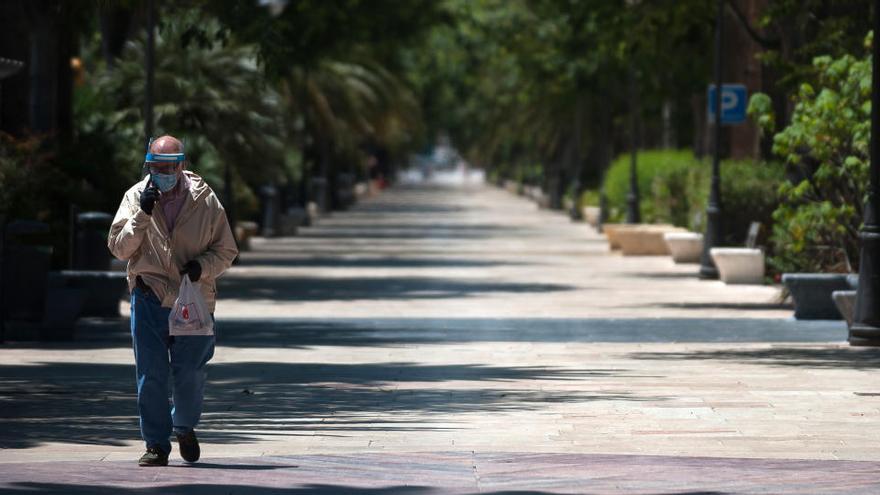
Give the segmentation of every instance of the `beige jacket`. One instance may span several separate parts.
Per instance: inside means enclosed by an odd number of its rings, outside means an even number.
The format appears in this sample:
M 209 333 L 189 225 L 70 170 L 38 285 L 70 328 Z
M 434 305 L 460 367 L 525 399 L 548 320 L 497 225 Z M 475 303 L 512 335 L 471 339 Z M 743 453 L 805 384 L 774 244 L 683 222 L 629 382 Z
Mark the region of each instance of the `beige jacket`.
M 177 218 L 173 232 L 169 233 L 158 201 L 151 215 L 147 215 L 140 207 L 140 196 L 147 183 L 147 177 L 126 192 L 111 227 L 108 240 L 108 247 L 113 255 L 122 260 L 128 260 L 127 271 L 129 290 L 134 289 L 138 274 L 147 283 L 161 301 L 162 306 L 171 307 L 177 297 L 181 280 L 180 270 L 189 260 L 198 260 L 202 269 L 200 280 L 195 285 L 199 287 L 210 310 L 214 312 L 216 301 L 216 280 L 230 265 L 239 252 L 229 226 L 224 209 L 216 195 L 200 176 L 188 171 L 184 171 L 190 181 L 189 193 Z

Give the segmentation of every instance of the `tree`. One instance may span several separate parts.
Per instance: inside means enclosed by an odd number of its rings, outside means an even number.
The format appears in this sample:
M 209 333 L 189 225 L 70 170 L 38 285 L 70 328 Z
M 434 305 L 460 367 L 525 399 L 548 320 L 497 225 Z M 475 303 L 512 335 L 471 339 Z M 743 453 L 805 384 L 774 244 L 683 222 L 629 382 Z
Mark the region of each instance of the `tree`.
M 624 120 L 629 109 L 625 82 L 634 73 L 640 91 L 642 130 L 652 137 L 662 128 L 660 107 L 672 101 L 677 108 L 688 109 L 691 91 L 703 91 L 708 74 L 711 7 L 698 0 L 629 3 L 624 1 L 586 0 L 480 1 L 449 0 L 445 3 L 455 22 L 434 26 L 424 46 L 415 46 L 406 53 L 409 78 L 421 95 L 428 127 L 435 134 L 445 129 L 471 160 L 493 167 L 501 176 L 522 177 L 538 163 L 542 182 L 550 190 L 553 206 L 559 206 L 562 191 L 586 184 L 595 185 L 617 146 L 623 146 L 629 132 Z M 688 126 L 690 120 L 679 117 L 671 125 Z M 689 110 L 679 113 L 689 118 Z
M 797 95 L 791 123 L 773 137 L 773 152 L 785 159 L 795 180 L 780 187 L 782 202 L 774 214 L 776 222 L 772 238 L 779 250 L 770 262 L 781 271 L 800 272 L 847 271 L 858 270 L 859 248 L 858 230 L 862 223 L 868 178 L 870 123 L 871 56 L 857 58 L 851 54 L 836 58 L 825 56 L 817 57 L 812 64 L 816 84 L 803 83 Z M 772 131 L 775 123 L 770 97 L 757 93 L 750 103 L 750 113 L 757 116 L 765 131 Z M 870 35 L 866 45 L 871 43 Z

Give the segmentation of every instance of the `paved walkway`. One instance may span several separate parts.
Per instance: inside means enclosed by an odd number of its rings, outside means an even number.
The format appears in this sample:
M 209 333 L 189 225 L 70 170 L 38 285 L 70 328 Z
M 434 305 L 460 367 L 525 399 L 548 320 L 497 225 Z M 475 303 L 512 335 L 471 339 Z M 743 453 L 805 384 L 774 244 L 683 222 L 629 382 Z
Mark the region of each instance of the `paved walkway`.
M 0 348 L 0 493 L 358 493 L 575 493 L 878 493 L 880 461 L 880 352 L 846 346 L 842 322 L 794 322 L 774 287 L 734 286 L 696 280 L 694 265 L 675 265 L 666 257 L 625 257 L 609 252 L 603 239 L 589 228 L 496 189 L 475 185 L 465 188 L 404 186 L 328 218 L 294 238 L 259 240 L 221 282 L 218 312 L 219 347 L 210 369 L 206 409 L 200 429 L 205 460 L 195 469 L 178 466 L 162 470 L 138 469 L 132 462 L 141 454 L 135 411 L 132 357 L 125 322 L 83 322 L 77 342 L 65 344 L 12 343 Z

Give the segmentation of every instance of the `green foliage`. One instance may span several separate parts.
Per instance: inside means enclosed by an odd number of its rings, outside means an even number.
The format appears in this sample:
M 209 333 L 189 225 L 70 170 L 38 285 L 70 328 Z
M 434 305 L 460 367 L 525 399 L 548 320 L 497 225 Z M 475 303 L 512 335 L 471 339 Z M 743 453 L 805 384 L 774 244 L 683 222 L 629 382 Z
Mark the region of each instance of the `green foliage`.
M 772 105 L 772 100 L 768 94 L 757 92 L 750 97 L 747 110 L 748 115 L 756 119 L 756 121 L 762 133 L 771 133 L 775 131 L 776 127 L 776 117 Z
M 292 122 L 285 118 L 279 92 L 265 82 L 253 49 L 222 36 L 223 30 L 216 21 L 195 10 L 171 10 L 157 31 L 154 102 L 154 135 L 173 134 L 184 139 L 191 168 L 202 176 L 220 193 L 224 182 L 226 166 L 230 166 L 237 216 L 253 216 L 256 212 L 256 202 L 253 190 L 265 182 L 284 176 L 285 151 L 290 147 Z M 88 83 L 76 88 L 74 109 L 80 148 L 88 141 L 104 142 L 106 162 L 116 169 L 116 176 L 125 178 L 100 189 L 117 202 L 123 191 L 141 176 L 144 150 L 143 130 L 145 36 L 141 35 L 127 43 L 120 57 L 111 68 L 99 59 L 97 41 L 86 46 L 85 61 L 94 68 L 88 74 Z
M 637 154 L 637 170 L 638 186 L 641 198 L 641 210 L 642 220 L 648 223 L 671 222 L 688 227 L 691 223 L 687 216 L 693 208 L 688 204 L 684 193 L 695 189 L 691 184 L 696 180 L 692 176 L 701 174 L 702 164 L 695 159 L 689 150 L 644 150 Z M 603 187 L 608 199 L 611 212 L 610 221 L 621 221 L 625 215 L 630 185 L 630 153 L 621 155 L 613 161 L 605 176 Z M 669 180 L 660 180 L 654 181 L 659 176 Z
M 749 226 L 753 222 L 760 222 L 762 226 L 762 233 L 758 240 L 765 242 L 765 250 L 771 254 L 776 247 L 767 241 L 767 234 L 775 228 L 773 213 L 780 203 L 779 188 L 785 181 L 784 165 L 778 162 L 765 162 L 725 160 L 721 164 L 721 192 L 723 211 L 723 222 L 724 242 L 729 245 L 740 245 L 745 242 Z M 699 189 L 708 195 L 709 176 L 707 177 L 704 188 Z
M 776 84 L 784 93 L 794 93 L 804 81 L 815 81 L 816 73 L 812 62 L 817 56 L 826 55 L 837 58 L 847 54 L 859 53 L 864 41 L 864 36 L 871 28 L 871 4 L 868 0 L 773 0 L 762 9 L 760 21 L 756 28 L 763 28 L 767 36 L 762 43 L 764 50 L 760 56 L 761 60 L 782 75 Z
M 644 120 L 654 126 L 659 120 L 660 106 L 670 100 L 680 109 L 689 108 L 690 91 L 700 91 L 706 81 L 710 51 L 704 49 L 711 37 L 712 6 L 700 0 L 626 3 L 621 1 L 589 0 L 574 2 L 567 0 L 447 0 L 444 4 L 454 21 L 433 27 L 423 45 L 415 45 L 404 51 L 404 66 L 425 110 L 429 138 L 444 131 L 450 134 L 456 146 L 475 164 L 503 168 L 502 176 L 515 178 L 518 165 L 545 164 L 544 175 L 564 173 L 569 181 L 578 176 L 583 184 L 595 184 L 608 158 L 619 118 L 628 110 L 626 90 L 632 62 L 639 68 L 634 75 L 641 96 Z M 691 133 L 681 128 L 681 137 Z
M 698 160 L 688 150 L 648 150 L 639 152 L 637 159 L 637 171 L 641 200 L 640 205 L 643 223 L 669 223 L 696 231 L 703 231 L 711 177 L 711 162 Z M 721 164 L 721 195 L 723 210 L 723 243 L 729 245 L 743 244 L 750 223 L 757 220 L 767 229 L 773 222 L 772 213 L 778 204 L 777 190 L 784 179 L 783 167 L 776 163 L 725 160 Z M 623 154 L 614 161 L 606 176 L 604 187 L 611 210 L 611 221 L 622 222 L 626 211 L 626 199 L 629 192 L 630 154 Z
M 593 189 L 589 189 L 584 191 L 583 191 L 579 199 L 578 208 L 581 208 L 589 206 L 594 207 L 598 207 L 600 204 L 600 191 Z
M 784 159 L 795 179 L 794 183 L 784 185 L 779 192 L 784 201 L 774 214 L 775 224 L 772 239 L 778 249 L 771 262 L 779 271 L 800 272 L 848 271 L 858 269 L 858 230 L 861 225 L 868 177 L 870 120 L 871 58 L 846 55 L 836 58 L 821 56 L 812 61 L 817 84 L 802 84 L 795 100 L 796 104 L 791 123 L 774 137 L 773 151 Z
M 187 138 L 187 150 L 197 170 L 211 182 L 221 180 L 222 168 L 227 162 L 247 167 L 248 176 L 264 180 L 277 171 L 276 164 L 282 161 L 283 147 L 288 135 L 281 113 L 279 93 L 266 84 L 258 67 L 254 51 L 247 46 L 213 40 L 221 28 L 217 22 L 195 11 L 179 11 L 164 22 L 156 37 L 155 97 L 154 106 L 156 135 L 168 133 Z M 120 163 L 129 163 L 136 176 L 144 149 L 140 136 L 143 102 L 145 41 L 143 36 L 129 42 L 114 68 L 105 67 L 94 73 L 92 83 L 86 90 L 106 99 L 102 105 L 110 111 L 92 111 L 82 116 L 81 125 L 85 133 L 99 128 L 116 133 L 126 140 L 117 157 Z M 191 43 L 191 27 L 196 25 L 210 35 L 203 43 Z
M 260 61 L 262 46 L 243 43 L 239 31 L 230 29 L 204 10 L 185 8 L 166 8 L 157 36 L 154 101 L 155 135 L 168 133 L 184 137 L 194 170 L 206 178 L 219 192 L 229 166 L 238 217 L 254 217 L 257 207 L 256 192 L 265 183 L 286 184 L 302 180 L 331 166 L 337 171 L 351 171 L 364 163 L 361 147 L 367 141 L 383 146 L 394 156 L 405 156 L 420 126 L 420 114 L 414 97 L 398 78 L 364 50 L 349 54 L 352 60 L 331 58 L 326 54 L 309 62 L 309 68 L 289 64 L 278 79 L 268 79 Z M 107 160 L 124 179 L 103 190 L 114 199 L 140 175 L 144 145 L 142 135 L 145 39 L 143 35 L 130 40 L 112 68 L 101 61 L 97 37 L 85 46 L 84 58 L 90 67 L 88 84 L 75 88 L 75 111 L 79 140 L 103 139 Z M 254 7 L 253 15 L 262 15 L 262 10 Z M 283 18 L 271 22 L 284 24 Z
M 11 221 L 18 219 L 36 220 L 49 224 L 50 234 L 40 241 L 51 244 L 54 248 L 53 264 L 57 268 L 66 267 L 68 249 L 69 217 L 72 205 L 76 205 L 81 211 L 115 211 L 121 197 L 105 194 L 109 190 L 120 190 L 127 186 L 127 179 L 111 160 L 100 159 L 109 152 L 105 140 L 86 135 L 80 142 L 82 147 L 72 145 L 59 147 L 45 136 L 30 136 L 18 139 L 0 131 L 0 219 Z
M 0 132 L 0 184 L 4 184 L 0 191 L 0 214 L 6 215 L 9 220 L 21 218 L 45 221 L 49 219 L 54 204 L 47 200 L 71 181 L 54 162 L 54 153 L 46 149 L 42 140 L 36 137 L 17 139 Z
M 366 45 L 370 45 L 372 54 L 384 55 L 388 62 L 392 62 L 398 46 L 415 40 L 429 27 L 445 19 L 442 3 L 434 0 L 337 0 L 330 2 L 322 0 L 298 0 L 290 3 L 275 17 L 255 1 L 227 0 L 200 0 L 201 7 L 219 20 L 237 39 L 256 48 L 262 65 L 271 80 L 284 79 L 291 67 L 313 67 L 328 59 L 349 58 Z

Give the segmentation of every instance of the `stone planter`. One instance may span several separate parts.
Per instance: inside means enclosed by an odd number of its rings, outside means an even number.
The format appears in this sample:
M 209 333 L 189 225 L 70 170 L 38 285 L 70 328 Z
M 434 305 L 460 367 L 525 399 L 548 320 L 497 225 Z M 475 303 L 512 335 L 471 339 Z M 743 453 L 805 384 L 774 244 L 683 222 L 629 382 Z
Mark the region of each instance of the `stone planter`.
M 764 254 L 760 249 L 719 247 L 710 249 L 710 254 L 718 270 L 720 280 L 727 284 L 762 284 L 765 272 Z
M 503 184 L 504 189 L 509 192 L 513 194 L 517 194 L 519 191 L 519 185 L 516 181 L 510 180 L 505 180 Z
M 539 189 L 535 197 L 535 201 L 539 207 L 545 209 L 549 208 L 550 204 L 550 200 L 549 196 L 545 194 Z
M 308 210 L 301 207 L 293 207 L 288 209 L 285 213 L 281 215 L 279 220 L 278 235 L 283 236 L 293 236 L 297 235 L 299 227 L 309 226 L 312 220 L 316 218 L 321 214 L 315 204 L 310 201 Z
M 834 291 L 843 291 L 851 289 L 850 278 L 847 274 L 801 273 L 789 273 L 782 276 L 782 282 L 791 294 L 795 305 L 795 311 L 794 315 L 796 319 L 841 319 L 842 317 L 831 296 Z
M 612 223 L 606 223 L 602 225 L 602 233 L 606 235 L 611 250 L 622 249 L 621 240 L 621 234 L 636 229 L 641 229 L 645 228 L 659 230 L 661 233 L 660 242 L 663 243 L 663 254 L 669 254 L 665 247 L 665 243 L 662 239 L 662 233 L 669 232 L 683 231 L 685 230 L 668 224 L 634 224 Z
M 689 232 L 666 232 L 663 237 L 668 249 L 676 263 L 696 263 L 700 262 L 703 248 L 703 235 L 699 233 Z
M 841 290 L 832 292 L 832 298 L 838 310 L 847 322 L 847 326 L 849 329 L 852 325 L 855 308 L 857 290 Z
M 599 219 L 600 213 L 600 208 L 593 206 L 586 206 L 582 208 L 582 214 L 584 219 L 587 223 L 593 227 L 597 227 Z
M 609 243 L 609 248 L 612 250 L 620 249 L 620 244 L 618 238 L 618 234 L 619 232 L 633 227 L 633 225 L 628 224 L 606 223 L 602 226 L 603 228 L 602 233 L 605 235 Z
M 236 226 L 236 237 L 238 241 L 238 246 L 241 251 L 246 251 L 250 250 L 250 239 L 254 236 L 258 234 L 259 230 L 258 226 L 256 222 L 248 221 L 240 221 Z
M 686 232 L 683 228 L 668 225 L 639 224 L 623 230 L 619 230 L 617 234 L 617 239 L 620 245 L 622 254 L 626 256 L 655 256 L 670 255 L 669 250 L 664 239 L 664 234 L 671 232 Z

